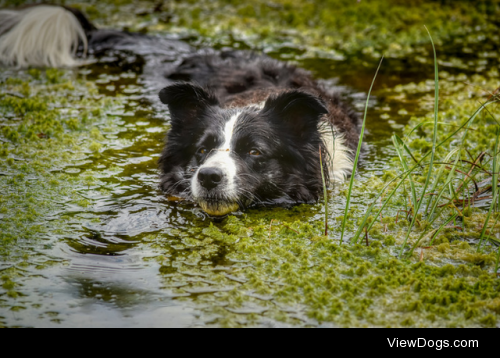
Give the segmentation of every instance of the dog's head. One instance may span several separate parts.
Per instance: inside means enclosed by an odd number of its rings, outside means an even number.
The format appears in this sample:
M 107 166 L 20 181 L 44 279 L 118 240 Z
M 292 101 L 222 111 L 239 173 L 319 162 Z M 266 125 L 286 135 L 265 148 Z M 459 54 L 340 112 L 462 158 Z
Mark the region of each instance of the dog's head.
M 316 201 L 321 191 L 321 179 L 319 159 L 319 150 L 324 148 L 318 128 L 321 117 L 327 113 L 324 103 L 318 98 L 302 91 L 285 91 L 269 96 L 263 104 L 237 108 L 222 108 L 218 99 L 210 92 L 196 85 L 181 83 L 164 88 L 160 93 L 160 100 L 169 107 L 171 118 L 171 127 L 167 137 L 167 143 L 160 159 L 161 179 L 161 188 L 168 195 L 193 199 L 210 216 L 221 216 L 256 203 L 270 204 L 275 203 L 296 203 Z

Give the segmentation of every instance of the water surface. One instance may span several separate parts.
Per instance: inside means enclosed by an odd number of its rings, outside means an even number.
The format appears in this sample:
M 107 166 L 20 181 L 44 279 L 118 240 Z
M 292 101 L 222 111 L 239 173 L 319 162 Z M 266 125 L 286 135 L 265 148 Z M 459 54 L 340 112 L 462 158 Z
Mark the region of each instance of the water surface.
M 123 70 L 123 63 L 108 59 L 75 70 L 75 77 L 97 83 L 100 96 L 116 98 L 121 104 L 105 114 L 111 126 L 103 131 L 105 149 L 97 155 L 89 153 L 85 157 L 61 164 L 57 170 L 79 178 L 89 175 L 95 179 L 92 184 L 84 185 L 80 183 L 70 190 L 87 203 L 79 206 L 73 198 L 58 197 L 55 210 L 37 221 L 48 229 L 41 241 L 22 243 L 28 256 L 23 265 L 17 260 L 5 259 L 0 265 L 0 272 L 17 268 L 18 297 L 8 297 L 6 288 L 0 288 L 0 324 L 11 327 L 91 326 L 96 327 L 183 327 L 223 325 L 221 310 L 241 316 L 240 325 L 283 326 L 280 321 L 264 317 L 270 305 L 296 317 L 295 325 L 315 326 L 317 322 L 309 319 L 300 305 L 283 307 L 271 297 L 252 292 L 243 293 L 253 299 L 236 308 L 218 300 L 219 294 L 236 289 L 250 278 L 238 274 L 246 264 L 231 258 L 231 246 L 208 239 L 207 231 L 213 226 L 223 228 L 226 223 L 213 222 L 197 207 L 189 203 L 170 202 L 158 189 L 158 172 L 157 163 L 169 125 L 169 112 L 156 98 L 157 88 L 145 74 L 142 64 L 134 62 Z M 432 78 L 433 66 L 408 59 L 386 59 L 370 104 L 366 138 L 367 148 L 359 173 L 360 179 L 380 175 L 388 167 L 387 158 L 395 154 L 389 145 L 392 133 L 400 133 L 410 117 L 427 113 L 428 109 L 419 107 L 419 94 L 411 101 L 385 100 L 386 91 L 398 85 Z M 272 57 L 292 61 L 309 70 L 326 86 L 337 89 L 360 113 L 363 109 L 367 91 L 378 63 L 304 56 L 304 51 L 290 47 L 277 47 L 268 51 Z M 278 217 L 290 221 L 321 222 L 323 210 L 319 204 L 288 208 L 262 208 L 235 213 L 236 218 L 257 222 Z M 475 73 L 469 65 L 464 69 L 458 64 L 477 61 L 477 57 L 465 58 L 462 53 L 450 50 L 441 58 L 449 73 Z M 332 191 L 331 212 L 339 216 L 346 200 Z M 353 198 L 353 207 L 367 205 L 363 195 Z M 215 48 L 243 46 L 236 43 L 213 44 Z M 247 315 L 253 315 L 254 319 L 247 322 Z M 337 225 L 332 215 L 331 227 Z M 210 276 L 208 272 L 216 272 L 218 276 Z

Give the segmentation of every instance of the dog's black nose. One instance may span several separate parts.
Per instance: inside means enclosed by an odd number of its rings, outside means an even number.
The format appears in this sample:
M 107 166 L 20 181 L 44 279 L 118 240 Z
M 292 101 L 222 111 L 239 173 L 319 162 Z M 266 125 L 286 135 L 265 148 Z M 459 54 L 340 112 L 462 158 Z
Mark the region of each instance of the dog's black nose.
M 198 179 L 201 185 L 207 189 L 208 190 L 210 190 L 214 188 L 221 182 L 223 174 L 221 170 L 217 168 L 213 167 L 210 167 L 206 168 L 201 168 L 198 174 Z

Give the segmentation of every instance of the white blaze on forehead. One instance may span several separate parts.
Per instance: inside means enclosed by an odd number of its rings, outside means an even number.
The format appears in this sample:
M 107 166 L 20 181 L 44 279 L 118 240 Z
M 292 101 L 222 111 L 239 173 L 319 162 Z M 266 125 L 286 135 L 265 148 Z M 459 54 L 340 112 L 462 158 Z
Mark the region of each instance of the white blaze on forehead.
M 225 124 L 223 133 L 224 137 L 224 144 L 218 149 L 220 150 L 231 149 L 231 142 L 234 132 L 236 124 L 236 123 L 241 112 L 238 112 L 238 113 L 232 116 L 229 121 Z
M 224 175 L 223 182 L 225 186 L 222 194 L 227 197 L 237 199 L 237 193 L 235 181 L 237 173 L 237 167 L 235 162 L 231 155 L 233 149 L 231 145 L 235 130 L 236 131 L 238 119 L 242 112 L 238 112 L 230 118 L 221 128 L 223 143 L 222 145 L 212 151 L 208 158 L 200 167 L 192 179 L 192 192 L 194 197 L 198 198 L 201 188 L 201 186 L 198 180 L 198 173 L 202 168 L 213 167 L 220 169 Z

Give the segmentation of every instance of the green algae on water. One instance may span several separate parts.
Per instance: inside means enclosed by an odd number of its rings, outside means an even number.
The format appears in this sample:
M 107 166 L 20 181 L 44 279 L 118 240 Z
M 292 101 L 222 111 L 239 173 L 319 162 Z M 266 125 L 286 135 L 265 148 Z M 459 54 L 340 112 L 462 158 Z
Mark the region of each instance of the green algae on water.
M 87 182 L 85 178 L 72 176 L 65 173 L 65 167 L 93 155 L 103 144 L 95 142 L 93 137 L 104 141 L 97 128 L 107 118 L 91 114 L 92 110 L 113 110 L 121 105 L 107 99 L 93 99 L 97 92 L 94 83 L 74 79 L 74 72 L 51 69 L 41 70 L 32 70 L 16 72 L 18 77 L 2 77 L 0 84 L 1 91 L 0 102 L 0 193 L 0 259 L 2 263 L 0 270 L 10 266 L 6 272 L 15 272 L 26 264 L 26 255 L 41 248 L 57 227 L 48 228 L 44 219 L 49 213 L 57 211 L 63 203 L 73 202 L 83 208 L 86 206 L 76 190 Z M 2 287 L 7 291 L 7 296 L 14 297 L 16 294 L 15 274 L 6 278 Z M 42 268 L 48 265 L 39 263 L 35 267 Z
M 494 42 L 499 40 L 497 19 L 500 9 L 496 1 L 438 3 L 428 0 L 380 0 L 362 1 L 340 0 L 276 0 L 272 1 L 254 0 L 239 2 L 232 0 L 216 0 L 164 2 L 160 8 L 157 2 L 133 2 L 129 0 L 117 3 L 110 1 L 92 3 L 72 2 L 91 16 L 93 20 L 104 23 L 108 27 L 116 27 L 116 23 L 126 24 L 133 29 L 168 32 L 194 32 L 203 37 L 221 42 L 225 39 L 236 38 L 248 44 L 253 48 L 293 47 L 310 56 L 320 55 L 338 59 L 378 59 L 383 55 L 389 58 L 401 58 L 411 56 L 426 61 L 428 38 L 424 25 L 428 27 L 438 46 L 455 42 L 469 52 L 479 43 L 485 43 L 483 34 L 487 34 Z M 104 11 L 112 7 L 115 11 Z M 142 14 L 138 22 L 138 12 Z M 111 13 L 116 15 L 102 17 Z
M 498 221 L 491 220 L 486 232 L 489 239 L 484 252 L 476 253 L 476 245 L 487 214 L 482 207 L 466 206 L 457 220 L 438 232 L 439 225 L 457 210 L 447 207 L 435 225 L 420 212 L 408 243 L 420 242 L 411 256 L 395 259 L 412 219 L 410 185 L 402 186 L 379 217 L 371 214 L 367 222 L 374 225 L 358 245 L 339 245 L 341 215 L 348 189 L 340 185 L 329 192 L 329 237 L 324 237 L 324 208 L 320 205 L 302 205 L 291 208 L 266 208 L 249 210 L 216 223 L 203 218 L 195 207 L 180 203 L 176 208 L 160 201 L 166 207 L 168 226 L 151 231 L 127 232 L 127 240 L 106 241 L 106 230 L 98 231 L 112 221 L 93 207 L 100 198 L 114 195 L 113 200 L 141 201 L 148 196 L 159 196 L 140 175 L 155 165 L 150 156 L 161 149 L 161 134 L 152 134 L 151 113 L 126 122 L 119 115 L 127 98 L 104 97 L 95 80 L 81 80 L 71 71 L 33 69 L 3 75 L 0 87 L 0 269 L 0 327 L 8 310 L 21 316 L 29 307 L 30 287 L 25 275 L 30 268 L 43 273 L 48 268 L 66 266 L 65 257 L 49 258 L 43 253 L 55 245 L 67 246 L 78 254 L 117 257 L 146 252 L 140 265 L 156 264 L 153 278 L 160 280 L 159 292 L 181 304 L 200 310 L 199 325 L 236 327 L 271 326 L 493 327 L 498 325 L 500 289 L 496 274 Z M 101 24 L 129 24 L 132 29 L 167 32 L 193 29 L 207 37 L 196 40 L 220 48 L 237 42 L 269 51 L 280 47 L 282 55 L 296 61 L 302 57 L 357 58 L 367 63 L 384 52 L 390 59 L 410 55 L 425 64 L 427 37 L 421 25 L 424 18 L 438 44 L 451 40 L 467 48 L 486 32 L 496 41 L 497 26 L 493 20 L 498 9 L 494 2 L 462 3 L 438 7 L 431 1 L 411 1 L 418 6 L 415 12 L 402 11 L 408 3 L 373 1 L 275 1 L 271 3 L 253 0 L 244 4 L 224 1 L 167 3 L 160 13 L 151 13 L 152 4 L 123 1 L 83 4 L 79 6 Z M 444 141 L 452 129 L 461 126 L 497 87 L 495 70 L 478 71 L 484 75 L 471 75 L 467 64 L 454 58 L 450 72 L 441 72 L 441 115 L 438 126 L 438 142 Z M 409 116 L 409 122 L 402 134 L 412 155 L 405 158 L 409 163 L 420 159 L 432 148 L 431 133 L 432 112 L 434 82 L 422 79 L 377 91 L 384 107 L 394 109 L 388 117 Z M 367 207 L 385 185 L 401 174 L 399 160 L 389 155 L 384 171 L 374 175 L 360 169 L 361 177 L 354 183 L 353 200 L 345 226 L 348 237 L 358 229 Z M 494 107 L 476 119 L 466 139 L 462 158 L 476 159 L 483 152 L 492 153 L 491 129 L 499 121 Z M 460 133 L 435 150 L 437 158 L 444 159 L 456 146 Z M 134 156 L 130 166 L 105 161 L 111 156 Z M 414 174 L 417 192 L 428 173 L 424 167 Z M 45 309 L 44 316 L 64 322 L 56 308 Z M 108 6 L 121 10 L 106 19 L 100 18 Z M 479 182 L 489 176 L 477 168 L 472 175 Z M 122 187 L 134 187 L 131 197 L 121 198 Z M 485 157 L 482 169 L 490 172 L 492 161 Z M 130 7 L 145 11 L 140 20 Z M 60 209 L 62 205 L 78 212 L 77 216 Z M 104 298 L 112 307 L 113 295 L 106 293 Z M 332 5 L 344 16 L 331 16 Z M 130 152 L 123 150 L 139 137 Z M 93 240 L 91 246 L 81 239 L 82 235 Z M 445 21 L 452 12 L 456 21 Z M 394 23 L 401 31 L 390 30 Z M 464 73 L 457 73 L 456 68 L 464 68 Z M 356 21 L 363 14 L 363 23 Z
M 293 223 L 270 225 L 266 222 L 256 221 L 249 214 L 239 218 L 230 217 L 217 228 L 213 224 L 203 233 L 216 242 L 230 244 L 231 248 L 224 266 L 215 267 L 209 266 L 193 268 L 186 257 L 161 258 L 161 264 L 177 269 L 165 271 L 166 287 L 179 287 L 174 292 L 179 295 L 199 293 L 192 298 L 206 313 L 207 324 L 234 327 L 253 325 L 279 321 L 283 324 L 314 326 L 322 325 L 347 326 L 414 326 L 418 327 L 441 326 L 459 327 L 492 325 L 489 315 L 495 315 L 495 303 L 500 293 L 500 283 L 491 275 L 486 273 L 479 264 L 458 258 L 475 254 L 469 246 L 448 248 L 450 255 L 455 259 L 455 265 L 445 264 L 441 261 L 429 262 L 404 262 L 394 258 L 391 248 L 384 245 L 342 245 L 323 236 L 321 221 L 315 228 L 299 221 Z M 198 254 L 193 253 L 189 256 L 198 260 L 211 260 L 213 253 L 203 251 L 204 243 L 198 242 Z M 490 266 L 493 258 L 488 256 L 486 260 Z M 190 279 L 197 276 L 203 279 Z

